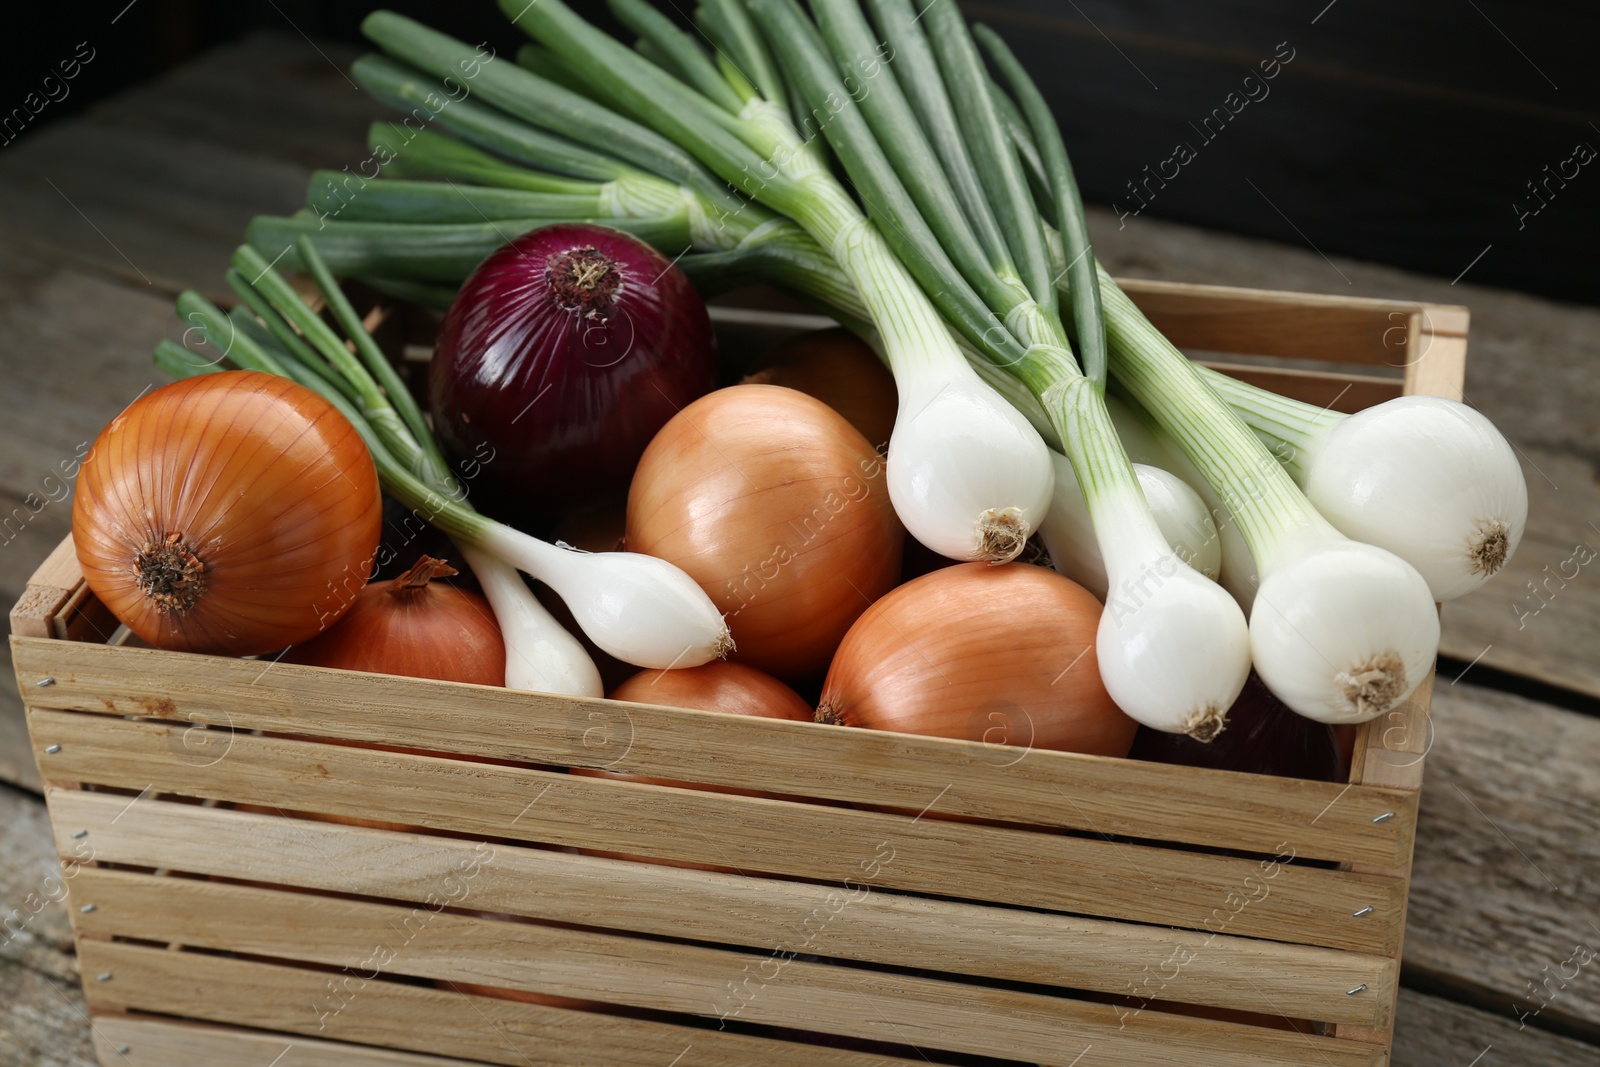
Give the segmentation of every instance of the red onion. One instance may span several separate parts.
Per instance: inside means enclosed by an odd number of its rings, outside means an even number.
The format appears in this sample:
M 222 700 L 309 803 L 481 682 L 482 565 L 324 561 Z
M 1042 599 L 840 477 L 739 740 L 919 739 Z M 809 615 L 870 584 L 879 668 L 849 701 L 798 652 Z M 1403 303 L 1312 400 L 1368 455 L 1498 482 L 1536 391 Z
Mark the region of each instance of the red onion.
M 562 224 L 531 231 L 492 253 L 467 279 L 444 319 L 431 367 L 430 394 L 436 434 L 448 458 L 459 468 L 475 507 L 519 525 L 541 524 L 567 504 L 626 489 L 636 462 L 653 436 L 678 410 L 713 388 L 716 348 L 705 306 L 681 271 L 659 253 L 630 236 L 598 225 Z
M 1349 771 L 1332 727 L 1298 715 L 1274 696 L 1252 669 L 1241 695 L 1227 713 L 1225 729 L 1210 742 L 1202 742 L 1187 736 L 1140 727 L 1128 757 L 1157 762 L 1328 781 L 1344 781 Z

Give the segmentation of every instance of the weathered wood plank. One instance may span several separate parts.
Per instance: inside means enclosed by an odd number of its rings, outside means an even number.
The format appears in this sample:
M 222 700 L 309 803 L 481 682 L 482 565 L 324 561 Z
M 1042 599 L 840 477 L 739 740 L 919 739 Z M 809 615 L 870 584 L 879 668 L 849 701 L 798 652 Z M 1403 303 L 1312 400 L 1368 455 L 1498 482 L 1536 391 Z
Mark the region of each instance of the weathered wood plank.
M 17 1067 L 93 1067 L 97 1062 L 92 1052 L 89 1017 L 81 990 L 76 982 L 65 982 L 0 957 L 0 1032 L 0 1062 Z
M 66 887 L 52 842 L 44 804 L 34 795 L 0 784 L 0 1062 L 35 1067 L 82 1067 L 93 1062 L 89 1044 L 89 1032 L 65 906 Z
M 347 968 L 493 986 L 604 1003 L 781 1026 L 878 1041 L 908 1040 L 920 1047 L 1032 1061 L 1050 1060 L 1076 1045 L 1103 1062 L 1138 1067 L 1169 1063 L 1172 1055 L 1206 1067 L 1327 1063 L 1334 1066 L 1381 1063 L 1376 1048 L 1271 1029 L 1185 1017 L 1152 1010 L 1129 1014 L 1111 1005 L 798 960 L 790 961 L 771 977 L 756 969 L 762 956 L 536 924 L 504 922 L 424 908 L 399 907 L 184 879 L 100 870 L 86 872 L 73 884 L 72 903 L 96 903 L 93 912 L 76 917 L 79 929 L 110 935 L 134 933 L 189 945 Z M 121 1004 L 126 996 L 113 978 L 90 988 L 91 1004 Z M 460 874 L 462 897 L 470 900 L 467 874 Z M 749 995 L 740 998 L 726 989 L 730 981 Z
M 1531 1027 L 1519 1030 L 1513 1019 L 1407 989 L 1401 990 L 1391 1067 L 1592 1067 L 1600 1058 L 1600 1048 Z
M 0 664 L 0 782 L 13 784 L 36 792 L 43 788 L 27 733 L 24 709 L 13 683 L 13 675 L 9 662 Z
M 86 124 L 122 128 L 141 134 L 170 135 L 180 133 L 201 142 L 244 154 L 306 168 L 353 166 L 368 156 L 364 142 L 369 122 L 392 112 L 357 88 L 341 74 L 364 49 L 323 39 L 314 48 L 285 24 L 280 30 L 260 30 L 204 53 L 152 82 L 115 96 L 97 105 L 86 118 Z M 297 191 L 303 202 L 304 182 Z
M 182 331 L 168 296 L 144 288 L 130 289 L 109 280 L 52 263 L 47 257 L 13 249 L 2 254 L 23 261 L 39 274 L 32 286 L 21 290 L 0 289 L 0 367 L 7 376 L 7 387 L 0 395 L 0 421 L 6 447 L 0 451 L 0 488 L 18 500 L 0 517 L 14 520 L 6 534 L 50 521 L 57 540 L 66 529 L 70 511 L 66 491 L 100 429 L 137 396 L 166 382 L 149 358 L 156 341 L 165 336 L 178 337 Z M 12 507 L 23 504 L 31 493 L 34 497 L 26 517 L 13 514 Z
M 0 786 L 0 881 L 0 959 L 40 972 L 59 982 L 76 980 L 70 956 L 72 938 L 64 903 L 71 877 L 65 877 L 51 840 L 51 830 L 44 806 L 36 796 L 5 786 Z
M 884 892 L 689 870 L 496 844 L 487 862 L 479 845 L 467 840 L 398 833 L 152 800 L 129 805 L 125 797 L 52 790 L 49 796 L 59 850 L 70 855 L 83 831 L 103 861 L 395 900 L 423 901 L 455 871 L 472 866 L 471 905 L 475 909 L 551 921 L 768 950 L 799 941 L 811 955 L 1117 994 L 1159 988 L 1159 999 L 1312 1019 L 1371 1025 L 1387 1018 L 1399 968 L 1385 958 L 1246 939 L 914 897 Z M 1357 985 L 1367 985 L 1367 995 L 1347 995 Z
M 1405 966 L 1512 1018 L 1514 1012 L 1536 1013 L 1539 1024 L 1559 1026 L 1600 1043 L 1600 836 L 1595 831 L 1600 802 L 1600 720 L 1462 683 L 1436 685 L 1432 718 L 1433 736 L 1416 851 Z
M 8 244 L 20 244 L 107 274 L 138 288 L 152 287 L 168 294 L 190 287 L 223 294 L 222 273 L 250 218 L 259 213 L 287 214 L 304 205 L 305 184 L 311 167 L 355 165 L 368 156 L 364 146 L 367 123 L 385 110 L 352 87 L 304 42 L 270 32 L 214 51 L 162 79 L 119 96 L 78 119 L 30 134 L 0 160 L 0 196 L 8 206 L 0 227 Z M 335 63 L 347 64 L 355 50 L 326 46 Z

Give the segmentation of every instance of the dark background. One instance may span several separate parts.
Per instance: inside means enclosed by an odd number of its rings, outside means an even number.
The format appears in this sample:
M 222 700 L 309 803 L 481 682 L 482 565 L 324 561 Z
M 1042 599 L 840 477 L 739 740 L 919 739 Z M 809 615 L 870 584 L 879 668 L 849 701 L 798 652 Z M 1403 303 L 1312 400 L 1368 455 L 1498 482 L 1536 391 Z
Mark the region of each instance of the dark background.
M 1584 142 L 1600 151 L 1600 60 L 1595 53 L 1600 4 L 1485 0 L 989 0 L 962 3 L 969 15 L 991 23 L 1010 41 L 1055 103 L 1087 200 L 1139 210 L 1127 183 L 1142 183 L 1184 141 L 1197 153 L 1165 187 L 1151 180 L 1147 214 L 1392 264 L 1453 279 L 1470 267 L 1469 280 L 1592 304 L 1600 287 L 1600 158 L 1564 182 L 1541 184 L 1542 210 L 1526 185 L 1545 181 Z M 13 19 L 0 33 L 0 107 L 17 106 L 85 38 L 95 52 L 62 102 L 46 105 L 19 140 L 126 85 L 152 77 L 202 49 L 259 28 L 355 43 L 370 0 L 246 0 L 232 4 L 176 0 L 112 0 L 108 3 L 29 5 L 26 27 Z M 415 0 L 391 5 L 462 37 L 512 47 L 519 41 L 491 0 Z M 1291 52 L 1294 58 L 1210 141 L 1195 130 L 1262 62 Z M 575 0 L 574 7 L 603 18 L 602 3 Z

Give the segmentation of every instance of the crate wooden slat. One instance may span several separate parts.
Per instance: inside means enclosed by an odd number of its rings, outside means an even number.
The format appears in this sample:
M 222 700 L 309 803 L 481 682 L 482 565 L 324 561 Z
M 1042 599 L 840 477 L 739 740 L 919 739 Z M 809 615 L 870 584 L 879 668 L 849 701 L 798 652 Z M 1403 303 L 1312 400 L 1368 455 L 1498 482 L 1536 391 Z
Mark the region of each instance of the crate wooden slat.
M 1364 363 L 1402 367 L 1415 356 L 1413 318 L 1422 319 L 1415 327 L 1434 336 L 1465 336 L 1469 320 L 1465 307 L 1421 306 L 1407 302 L 1139 280 L 1122 282 L 1123 288 L 1156 327 L 1180 348 L 1345 363 Z
M 292 1043 L 279 1035 L 138 1016 L 104 1015 L 97 1020 L 93 1031 L 98 1056 L 116 1059 L 127 1067 L 216 1067 L 220 1064 L 268 1065 L 290 1050 L 294 1055 L 282 1061 L 285 1067 L 474 1067 L 469 1061 L 296 1036 Z
M 1177 952 L 1194 957 L 1161 991 L 1162 999 L 1266 1014 L 1278 1009 L 1297 1017 L 1386 1026 L 1398 969 L 1391 957 L 1277 943 L 1219 933 L 1186 931 L 871 891 L 674 868 L 501 844 L 494 845 L 493 861 L 476 867 L 470 905 L 484 911 L 712 943 L 754 946 L 809 932 L 808 917 L 827 921 L 819 952 L 830 957 L 1108 993 L 1136 986 Z M 479 858 L 475 843 L 152 800 L 129 804 L 126 797 L 62 790 L 49 794 L 61 851 L 89 843 L 98 859 L 385 899 L 419 899 L 463 863 Z M 1372 995 L 1351 997 L 1347 990 L 1364 983 Z M 336 869 L 327 857 L 344 857 Z
M 902 1067 L 968 1053 L 1038 1064 L 1379 1065 L 1387 1062 L 1432 679 L 1405 704 L 1361 729 L 1349 783 L 1316 783 L 973 744 L 108 646 L 114 623 L 80 580 L 69 541 L 47 559 L 13 616 L 13 654 L 61 854 L 82 859 L 69 883 L 87 992 L 103 1063 L 229 1063 L 306 1040 L 309 1062 L 429 1067 L 446 1064 L 793 1065 Z M 1218 369 L 1310 402 L 1350 411 L 1406 391 L 1460 397 L 1467 319 L 1465 309 L 1132 281 L 1127 291 L 1179 347 L 1215 354 Z M 311 1007 L 420 913 L 428 923 L 338 1011 L 318 1015 Z M 567 775 L 576 766 L 783 795 L 784 800 Z M 473 983 L 600 1002 L 609 1013 L 463 993 L 448 983 Z M 735 985 L 769 973 L 730 1031 L 714 1028 Z M 1271 367 L 1231 355 L 1372 366 L 1373 374 Z M 376 315 L 398 354 L 417 317 Z M 572 847 L 720 868 L 716 871 L 572 854 Z M 471 863 L 470 895 L 442 911 L 439 894 Z M 863 1051 L 825 1046 L 801 1031 L 890 1043 Z M 1273 1015 L 1303 1020 L 1300 1033 L 1270 1025 Z

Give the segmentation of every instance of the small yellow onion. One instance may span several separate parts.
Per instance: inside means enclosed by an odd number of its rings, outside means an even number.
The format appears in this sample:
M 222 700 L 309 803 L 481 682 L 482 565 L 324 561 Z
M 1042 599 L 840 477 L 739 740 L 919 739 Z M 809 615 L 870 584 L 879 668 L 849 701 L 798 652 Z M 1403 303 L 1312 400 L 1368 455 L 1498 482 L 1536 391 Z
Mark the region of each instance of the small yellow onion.
M 751 384 L 721 389 L 687 406 L 662 429 L 644 452 L 630 489 L 626 532 L 628 549 L 663 558 L 690 574 L 724 614 L 736 646 L 731 658 L 788 680 L 820 674 L 847 630 L 872 601 L 893 587 L 899 573 L 904 531 L 889 500 L 883 462 L 861 434 L 825 404 L 790 388 Z
M 937 570 L 902 586 L 880 599 L 851 629 L 833 659 L 815 718 L 820 722 L 962 739 L 998 746 L 1056 749 L 1107 756 L 1126 756 L 1138 725 L 1115 706 L 1101 681 L 1094 648 L 1102 607 L 1090 592 L 1052 571 L 1033 565 L 968 563 Z M 996 759 L 1022 758 L 1020 753 L 996 753 Z

